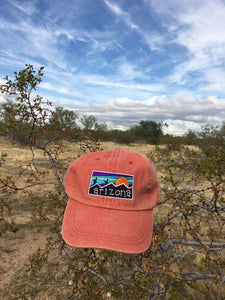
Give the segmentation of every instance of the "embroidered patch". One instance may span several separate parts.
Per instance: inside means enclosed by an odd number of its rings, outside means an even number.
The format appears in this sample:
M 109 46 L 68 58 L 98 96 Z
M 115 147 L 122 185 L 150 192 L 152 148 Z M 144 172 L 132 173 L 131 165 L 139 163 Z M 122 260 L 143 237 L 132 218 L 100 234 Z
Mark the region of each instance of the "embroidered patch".
M 92 174 L 89 187 L 89 194 L 91 195 L 95 195 L 105 197 L 110 197 L 124 199 L 132 200 L 133 198 L 133 175 L 114 173 L 105 172 L 97 171 L 93 171 Z

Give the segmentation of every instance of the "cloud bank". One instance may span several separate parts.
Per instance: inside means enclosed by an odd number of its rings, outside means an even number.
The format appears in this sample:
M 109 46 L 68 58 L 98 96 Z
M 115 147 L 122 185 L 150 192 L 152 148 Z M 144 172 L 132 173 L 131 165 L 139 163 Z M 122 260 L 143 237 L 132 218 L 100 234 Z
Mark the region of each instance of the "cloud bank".
M 197 99 L 189 95 L 185 95 L 179 98 L 170 99 L 164 95 L 162 96 L 156 96 L 143 101 L 133 100 L 126 98 L 111 99 L 106 102 L 108 103 L 93 103 L 89 101 L 85 103 L 78 102 L 71 105 L 66 98 L 65 100 L 59 104 L 70 109 L 74 109 L 79 115 L 88 114 L 94 114 L 100 122 L 104 122 L 111 128 L 116 128 L 124 130 L 138 123 L 142 120 L 152 120 L 158 122 L 163 122 L 168 123 L 169 127 L 165 132 L 177 135 L 181 135 L 189 129 L 196 131 L 200 131 L 202 126 L 207 123 L 213 123 L 221 126 L 221 120 L 225 120 L 225 101 L 217 98 L 218 97 L 209 97 L 206 99 Z

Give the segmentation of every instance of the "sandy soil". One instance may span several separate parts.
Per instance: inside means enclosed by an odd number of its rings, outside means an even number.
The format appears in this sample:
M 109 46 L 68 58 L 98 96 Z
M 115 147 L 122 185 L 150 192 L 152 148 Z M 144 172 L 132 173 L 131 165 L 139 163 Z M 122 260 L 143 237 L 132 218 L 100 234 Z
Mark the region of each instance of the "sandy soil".
M 0 241 L 0 295 L 5 295 L 4 298 L 0 298 L 4 300 L 9 299 L 5 294 L 9 285 L 12 286 L 15 276 L 19 274 L 23 274 L 24 270 L 29 263 L 29 257 L 39 248 L 44 248 L 46 243 L 46 238 L 49 231 L 47 227 L 43 227 L 39 232 L 32 224 L 31 215 L 31 206 L 27 205 L 26 198 L 28 196 L 21 193 L 11 199 L 14 208 L 8 221 L 14 221 L 18 227 L 16 232 L 7 231 L 2 234 Z M 32 156 L 28 148 L 10 144 L 0 137 L 0 152 L 6 152 L 8 155 L 6 159 L 6 163 L 2 165 L 0 169 L 1 173 L 0 176 L 13 175 L 21 187 L 23 184 L 23 178 L 19 176 L 18 167 L 21 166 L 26 166 L 27 163 Z M 78 157 L 81 153 L 78 145 L 66 145 L 63 153 L 60 167 L 60 171 L 62 176 L 71 162 Z M 141 144 L 121 145 L 111 142 L 106 142 L 101 144 L 104 150 L 118 148 L 130 149 L 138 152 L 142 154 L 146 154 L 153 150 L 155 146 Z M 46 159 L 40 151 L 35 151 L 35 159 L 37 162 L 39 167 L 46 168 Z M 44 193 L 49 187 L 39 187 L 32 188 L 33 192 Z M 49 179 L 53 178 L 50 170 Z M 44 298 L 34 298 L 37 299 L 46 299 Z
M 47 230 L 37 231 L 31 224 L 31 212 L 29 212 L 29 208 L 25 208 L 23 201 L 19 203 L 18 200 L 27 196 L 20 193 L 19 195 L 15 196 L 16 205 L 16 209 L 12 211 L 12 215 L 8 219 L 9 222 L 13 221 L 18 227 L 16 232 L 7 231 L 2 234 L 0 244 L 0 292 L 6 290 L 14 275 L 23 270 L 25 265 L 29 262 L 29 256 L 33 254 L 37 249 L 45 246 Z M 14 175 L 19 186 L 23 186 L 23 179 L 19 175 L 19 167 L 25 168 L 26 164 L 32 158 L 32 154 L 28 148 L 11 144 L 1 136 L 0 141 L 0 152 L 7 152 L 6 163 L 1 166 L 1 176 Z M 136 151 L 142 154 L 146 154 L 154 148 L 154 146 L 148 145 L 133 144 L 131 145 L 121 145 L 111 142 L 106 142 L 101 145 L 104 150 L 118 148 L 128 149 Z M 63 163 L 67 166 L 78 156 L 82 153 L 81 152 L 78 145 L 66 145 L 64 152 L 62 155 Z M 45 159 L 40 151 L 35 151 L 35 159 L 41 165 L 45 164 Z M 41 191 L 39 187 L 33 188 L 33 192 Z M 41 187 L 42 193 L 47 188 Z
M 22 227 L 20 225 L 20 228 L 16 233 L 8 231 L 1 236 L 1 243 L 0 247 L 1 253 L 0 257 L 1 261 L 1 265 L 0 269 L 1 275 L 0 284 L 0 288 L 3 289 L 8 285 L 14 274 L 23 269 L 24 269 L 24 264 L 28 262 L 29 256 L 33 254 L 38 248 L 42 248 L 46 241 L 46 236 L 44 232 L 39 232 L 35 231 L 32 227 L 26 226 Z M 23 221 L 27 226 L 30 220 L 30 216 L 18 216 L 17 220 L 17 224 L 21 224 Z

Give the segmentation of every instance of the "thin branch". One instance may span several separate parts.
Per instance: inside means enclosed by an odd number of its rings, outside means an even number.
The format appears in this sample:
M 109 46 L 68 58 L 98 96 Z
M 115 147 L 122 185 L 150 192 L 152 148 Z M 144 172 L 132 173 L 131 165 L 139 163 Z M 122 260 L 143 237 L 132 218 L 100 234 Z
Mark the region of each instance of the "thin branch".
M 218 290 L 217 300 L 220 300 L 225 298 L 221 298 L 221 292 L 222 286 L 225 282 L 225 276 L 223 276 L 221 283 Z
M 7 184 L 3 186 L 0 186 L 0 188 L 8 188 L 16 192 L 18 191 L 22 191 L 29 188 L 33 187 L 37 185 L 53 185 L 58 186 L 60 185 L 56 182 L 35 182 L 37 183 L 30 184 L 23 187 L 19 187 L 11 185 L 7 185 Z M 9 193 L 10 195 L 10 192 Z
M 196 247 L 196 246 L 199 247 L 206 246 L 211 248 L 206 249 L 208 250 L 213 247 L 217 247 L 214 249 L 218 250 L 221 250 L 225 248 L 225 243 L 213 242 L 204 242 L 188 241 L 176 239 L 170 239 L 163 248 L 163 251 L 168 251 L 170 247 L 176 244 L 187 246 Z M 220 248 L 221 249 L 216 249 L 216 248 Z

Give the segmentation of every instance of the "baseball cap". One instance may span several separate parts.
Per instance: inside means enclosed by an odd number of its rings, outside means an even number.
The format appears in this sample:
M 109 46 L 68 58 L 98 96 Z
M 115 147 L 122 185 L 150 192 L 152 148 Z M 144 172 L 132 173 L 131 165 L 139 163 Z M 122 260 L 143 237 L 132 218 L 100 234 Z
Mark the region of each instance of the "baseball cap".
M 145 156 L 133 151 L 122 149 L 114 149 L 88 153 L 75 160 L 68 168 L 65 178 L 65 190 L 69 198 L 65 212 L 62 227 L 62 236 L 66 243 L 72 246 L 82 248 L 98 248 L 127 253 L 141 253 L 148 249 L 151 243 L 153 228 L 153 209 L 159 202 L 159 186 L 156 173 L 156 169 L 152 161 Z

